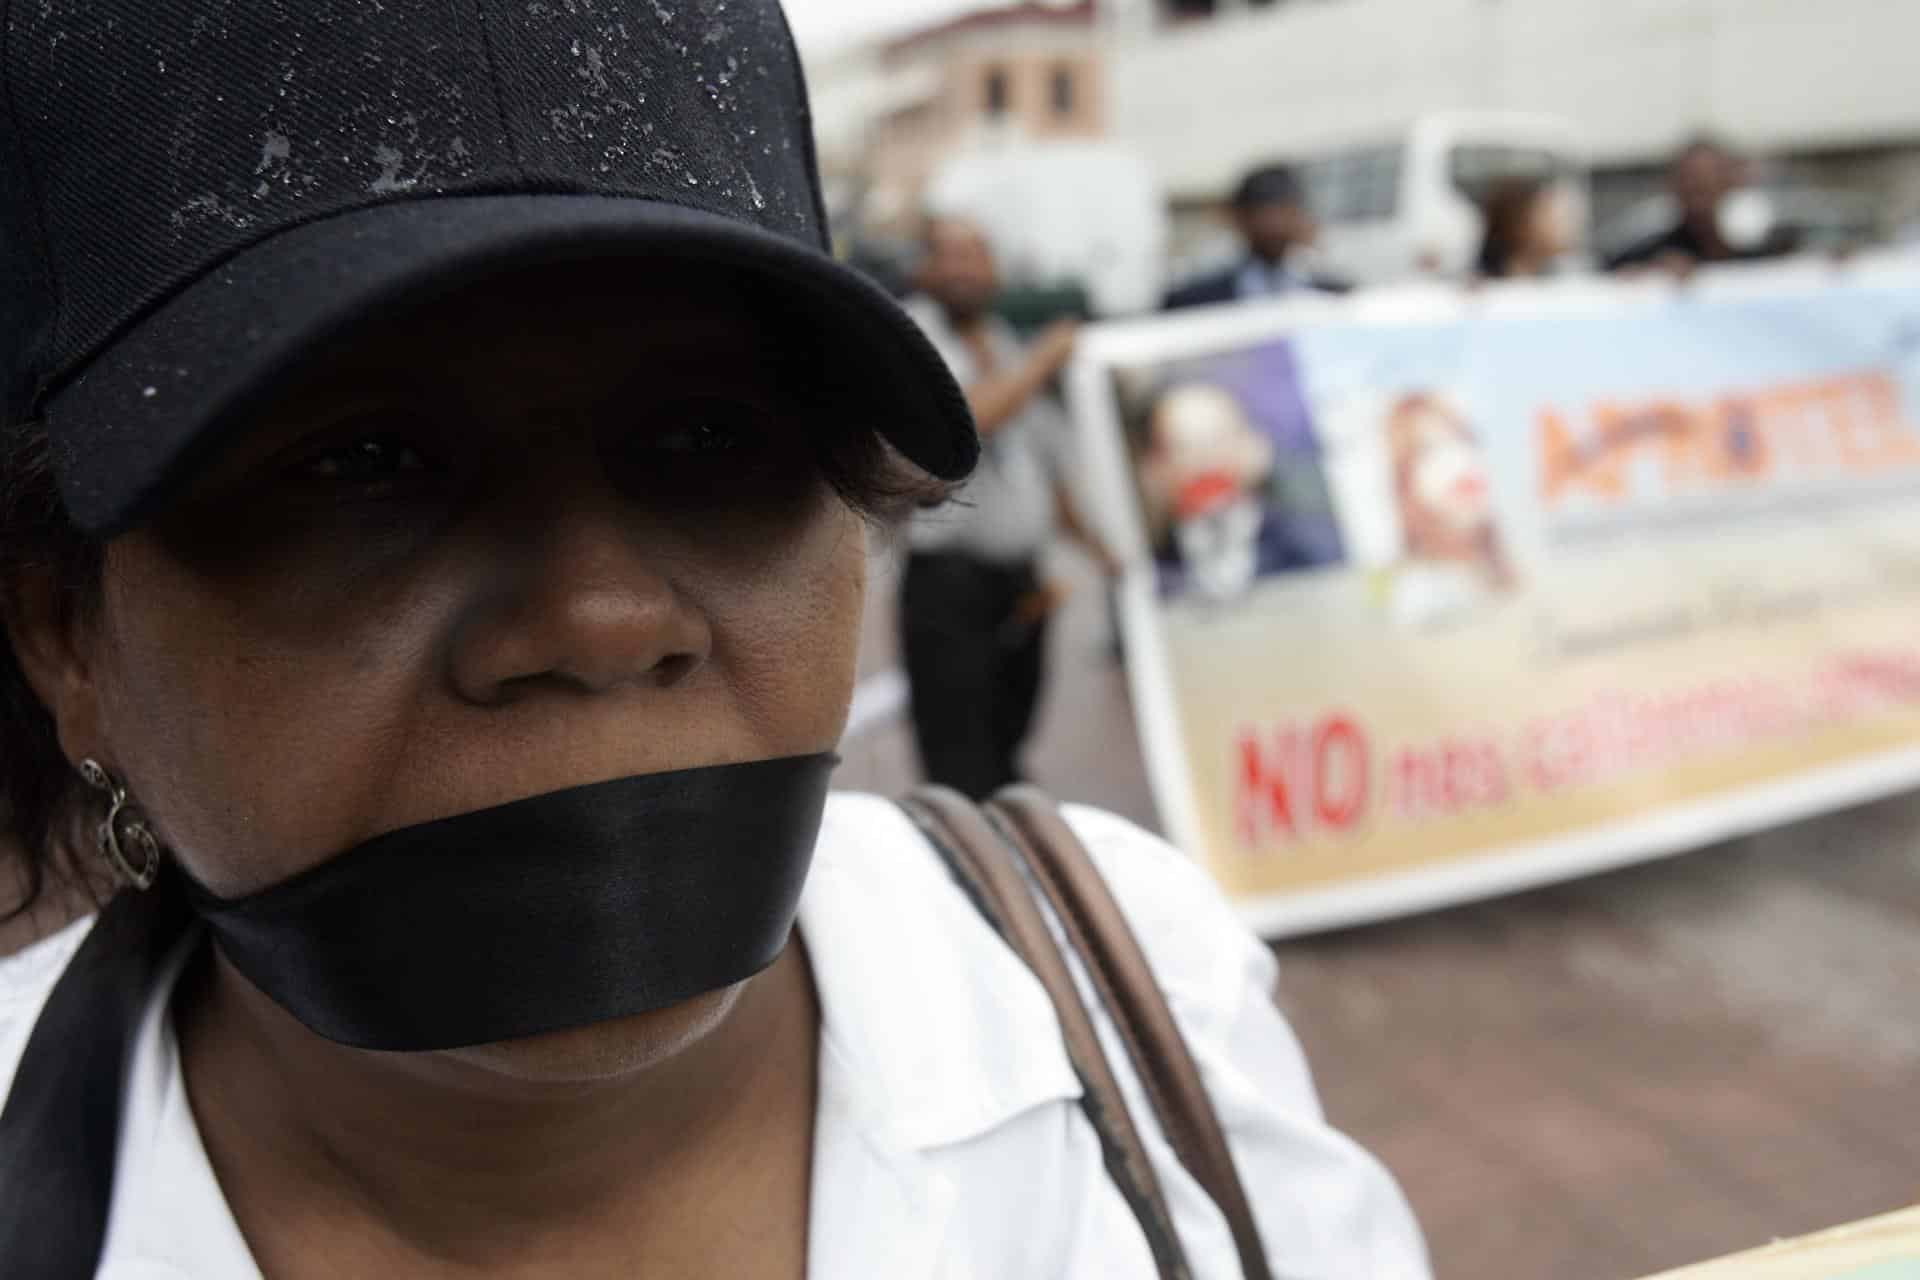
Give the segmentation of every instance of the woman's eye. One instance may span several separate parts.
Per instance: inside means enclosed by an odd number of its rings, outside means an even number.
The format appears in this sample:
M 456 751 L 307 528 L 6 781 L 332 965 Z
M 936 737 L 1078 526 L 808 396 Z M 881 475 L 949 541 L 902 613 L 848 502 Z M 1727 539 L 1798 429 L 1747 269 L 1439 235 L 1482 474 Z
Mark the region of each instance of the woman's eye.
M 777 455 L 785 434 L 774 431 L 767 414 L 752 404 L 726 400 L 699 399 L 659 406 L 646 424 L 604 437 L 601 447 L 630 483 L 685 484 L 694 476 L 730 475 L 769 464 Z
M 705 455 L 735 452 L 754 445 L 756 433 L 751 428 L 732 422 L 708 420 L 671 428 L 652 436 L 649 447 L 663 452 Z
M 768 411 L 751 401 L 742 399 L 700 397 L 658 406 L 653 422 L 630 438 L 627 447 L 644 453 L 689 456 L 699 458 L 764 451 L 776 438 Z
M 292 471 L 296 477 L 309 483 L 328 486 L 357 487 L 377 486 L 403 480 L 410 475 L 427 472 L 431 467 L 424 455 L 404 439 L 389 435 L 371 436 L 319 452 L 296 464 Z
M 819 474 L 803 432 L 789 427 L 776 412 L 745 398 L 692 398 L 655 406 L 643 424 L 602 437 L 599 447 L 611 481 L 631 498 L 668 507 L 691 507 L 703 510 L 757 508 L 797 496 L 815 484 Z

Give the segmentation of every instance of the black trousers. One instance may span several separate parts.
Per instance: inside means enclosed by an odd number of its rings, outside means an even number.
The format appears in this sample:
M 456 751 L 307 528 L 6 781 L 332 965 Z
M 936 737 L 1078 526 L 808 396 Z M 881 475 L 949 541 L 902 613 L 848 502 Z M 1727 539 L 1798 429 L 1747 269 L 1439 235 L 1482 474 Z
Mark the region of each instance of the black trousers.
M 1033 724 L 1043 680 L 1046 620 L 1022 623 L 1015 617 L 1023 600 L 1039 588 L 1034 566 L 1007 567 L 957 554 L 914 554 L 907 560 L 901 594 L 901 631 L 916 743 L 926 778 L 980 800 L 1019 780 L 1016 758 Z

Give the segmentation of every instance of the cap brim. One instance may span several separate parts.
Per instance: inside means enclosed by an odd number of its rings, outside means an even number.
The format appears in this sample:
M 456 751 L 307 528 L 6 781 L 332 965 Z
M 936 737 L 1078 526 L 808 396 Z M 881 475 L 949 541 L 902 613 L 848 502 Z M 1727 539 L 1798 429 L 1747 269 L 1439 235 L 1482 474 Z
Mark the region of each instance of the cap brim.
M 740 222 L 660 202 L 605 196 L 505 195 L 433 198 L 361 209 L 288 230 L 233 257 L 151 311 L 48 400 L 45 418 L 69 515 L 84 532 L 105 536 L 137 524 L 171 491 L 200 448 L 327 344 L 368 317 L 505 268 L 551 262 L 647 257 L 702 262 L 742 272 L 781 292 L 785 310 L 805 316 L 829 389 L 911 463 L 943 481 L 964 478 L 978 458 L 978 438 L 964 397 L 928 340 L 890 297 L 857 273 L 819 252 Z

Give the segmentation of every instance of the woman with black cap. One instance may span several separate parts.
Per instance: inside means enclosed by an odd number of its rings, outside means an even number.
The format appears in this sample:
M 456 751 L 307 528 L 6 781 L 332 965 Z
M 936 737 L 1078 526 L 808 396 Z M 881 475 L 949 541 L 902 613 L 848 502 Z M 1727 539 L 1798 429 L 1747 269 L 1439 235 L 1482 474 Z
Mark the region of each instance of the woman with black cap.
M 26 911 L 110 875 L 102 907 L 0 965 L 0 1272 L 27 1277 L 588 1276 L 1422 1275 L 1419 1234 L 1389 1177 L 1321 1121 L 1297 1047 L 1268 1000 L 1273 964 L 1195 871 L 1148 837 L 1094 812 L 1070 823 L 1102 870 L 1161 981 L 1258 1222 L 1210 1192 L 1188 1127 L 1140 1122 L 1128 1146 L 1062 997 L 1057 972 L 1009 948 L 1025 915 L 956 884 L 968 813 L 826 794 L 850 693 L 863 586 L 865 523 L 965 475 L 978 449 L 963 403 L 935 356 L 890 302 L 828 259 L 797 59 L 773 0 L 689 3 L 51 1 L 6 9 L 0 211 L 4 450 L 0 450 L 0 825 L 23 852 Z M 1147 1059 L 1127 1097 L 1167 1096 Z

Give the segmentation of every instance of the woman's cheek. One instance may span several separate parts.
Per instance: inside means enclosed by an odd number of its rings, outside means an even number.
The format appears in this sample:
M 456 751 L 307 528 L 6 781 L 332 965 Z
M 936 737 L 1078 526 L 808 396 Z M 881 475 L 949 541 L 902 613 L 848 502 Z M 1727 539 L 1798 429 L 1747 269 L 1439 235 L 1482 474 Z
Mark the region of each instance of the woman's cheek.
M 162 835 L 192 873 L 219 892 L 243 891 L 290 875 L 349 842 L 356 820 L 396 765 L 388 746 L 403 738 L 398 720 L 412 703 L 407 639 L 396 627 L 356 636 L 329 629 L 288 644 L 301 629 L 278 624 L 264 632 L 248 623 L 253 611 L 211 601 L 156 565 L 147 565 L 139 588 L 112 591 L 104 620 L 113 637 L 100 685 L 108 747 Z
M 864 523 L 835 503 L 832 524 L 817 528 L 770 561 L 768 572 L 753 575 L 749 583 L 732 582 L 717 610 L 715 659 L 738 704 L 762 735 L 779 742 L 782 750 L 796 753 L 827 748 L 837 741 L 852 697 L 865 599 L 866 551 Z

